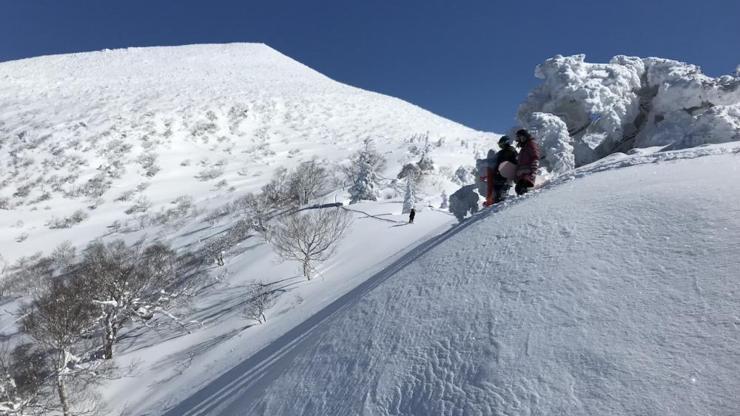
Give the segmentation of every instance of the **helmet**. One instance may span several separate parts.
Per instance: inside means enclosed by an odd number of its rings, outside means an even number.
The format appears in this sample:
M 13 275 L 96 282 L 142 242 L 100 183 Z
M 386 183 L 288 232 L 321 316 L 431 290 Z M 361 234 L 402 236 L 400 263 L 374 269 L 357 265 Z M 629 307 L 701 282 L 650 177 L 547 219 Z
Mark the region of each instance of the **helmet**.
M 531 136 L 530 134 L 527 130 L 523 129 L 519 129 L 516 133 L 516 137 L 517 141 L 524 141 L 527 139 L 531 138 Z
M 505 135 L 499 139 L 498 144 L 500 146 L 508 145 L 512 145 L 512 141 L 513 142 L 511 138 Z

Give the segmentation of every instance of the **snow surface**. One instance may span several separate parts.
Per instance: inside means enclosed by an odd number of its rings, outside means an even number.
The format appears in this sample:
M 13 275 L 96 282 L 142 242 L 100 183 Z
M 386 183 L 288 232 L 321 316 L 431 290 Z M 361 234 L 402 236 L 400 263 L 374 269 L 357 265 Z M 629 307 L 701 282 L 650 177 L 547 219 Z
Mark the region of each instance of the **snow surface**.
M 232 370 L 166 415 L 428 415 L 557 414 L 580 415 L 737 415 L 740 411 L 740 314 L 740 283 L 738 279 L 740 243 L 740 146 L 734 144 L 660 153 L 642 151 L 587 166 L 534 193 L 487 211 L 407 255 L 407 259 L 372 277 L 369 287 L 321 312 L 293 332 Z
M 736 74 L 714 78 L 704 75 L 697 66 L 668 59 L 616 56 L 608 63 L 585 63 L 585 55 L 564 56 L 556 55 L 537 67 L 534 74 L 544 82 L 531 92 L 518 111 L 518 118 L 521 124 L 531 129 L 539 136 L 563 137 L 562 143 L 545 150 L 545 164 L 551 172 L 560 173 L 567 171 L 571 166 L 562 160 L 573 158 L 576 166 L 587 164 L 616 151 L 626 151 L 633 147 L 670 146 L 676 149 L 740 140 L 740 77 Z M 572 138 L 562 134 L 562 126 L 548 118 L 558 119 L 565 124 Z

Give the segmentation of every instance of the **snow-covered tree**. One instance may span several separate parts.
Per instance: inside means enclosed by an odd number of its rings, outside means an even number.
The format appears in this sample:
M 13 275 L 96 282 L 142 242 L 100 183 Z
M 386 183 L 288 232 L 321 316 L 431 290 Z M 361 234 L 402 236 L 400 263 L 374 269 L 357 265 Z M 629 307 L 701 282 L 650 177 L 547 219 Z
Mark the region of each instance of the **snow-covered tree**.
M 449 198 L 445 191 L 442 191 L 441 196 L 441 200 L 440 209 L 447 209 L 449 204 Z
M 458 183 L 462 185 L 468 184 L 474 180 L 474 176 L 471 172 L 471 169 L 463 166 L 459 166 L 454 173 L 454 180 Z
M 352 219 L 348 212 L 340 208 L 311 210 L 282 216 L 275 220 L 275 224 L 270 226 L 266 235 L 268 241 L 283 260 L 293 260 L 301 262 L 304 275 L 309 281 L 312 277 L 317 263 L 325 261 L 334 254 L 338 241 L 343 237 Z
M 525 125 L 537 139 L 543 155 L 542 165 L 553 174 L 558 175 L 573 170 L 575 166 L 573 139 L 569 134 L 567 125 L 559 117 L 548 113 L 535 112 L 529 115 Z
M 403 166 L 401 170 L 397 176 L 398 179 L 402 179 L 411 178 L 414 180 L 420 179 L 422 175 L 422 171 L 416 164 L 412 163 L 408 163 Z
M 413 181 L 411 178 L 407 178 L 406 183 L 406 188 L 404 198 L 402 213 L 405 214 L 409 213 L 416 203 L 415 186 Z
M 98 241 L 89 244 L 84 253 L 84 258 L 79 267 L 78 278 L 84 285 L 92 303 L 98 307 L 100 312 L 96 319 L 103 331 L 103 357 L 110 360 L 113 356 L 113 347 L 117 340 L 119 330 L 125 323 L 133 319 L 149 320 L 156 312 L 165 312 L 165 308 L 178 296 L 174 251 L 162 243 L 156 243 L 144 248 L 143 242 L 130 247 L 123 240 L 116 240 L 106 244 Z
M 74 377 L 77 358 L 75 348 L 92 325 L 95 319 L 96 309 L 89 299 L 79 279 L 56 278 L 45 280 L 46 286 L 42 292 L 34 298 L 33 302 L 26 308 L 22 322 L 23 329 L 31 338 L 49 350 L 51 364 L 54 371 L 54 380 L 61 410 L 64 416 L 70 416 L 72 405 L 68 394 L 67 383 L 68 377 Z
M 375 148 L 372 139 L 365 139 L 363 148 L 354 155 L 349 164 L 345 169 L 345 174 L 350 185 L 349 191 L 350 195 L 350 203 L 356 203 L 362 200 L 377 200 L 379 178 L 377 174 L 385 165 L 385 159 Z

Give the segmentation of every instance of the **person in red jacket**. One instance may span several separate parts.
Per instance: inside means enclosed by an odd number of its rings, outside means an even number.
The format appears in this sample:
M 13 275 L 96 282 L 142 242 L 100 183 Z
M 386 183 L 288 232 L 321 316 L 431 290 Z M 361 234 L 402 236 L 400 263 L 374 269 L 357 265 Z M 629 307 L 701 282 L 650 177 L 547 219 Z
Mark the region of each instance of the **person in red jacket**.
M 537 171 L 539 167 L 540 153 L 540 149 L 533 136 L 526 129 L 521 129 L 516 132 L 516 140 L 520 151 L 518 155 L 518 161 L 516 173 L 516 183 L 515 190 L 518 195 L 524 195 L 530 188 L 534 187 Z

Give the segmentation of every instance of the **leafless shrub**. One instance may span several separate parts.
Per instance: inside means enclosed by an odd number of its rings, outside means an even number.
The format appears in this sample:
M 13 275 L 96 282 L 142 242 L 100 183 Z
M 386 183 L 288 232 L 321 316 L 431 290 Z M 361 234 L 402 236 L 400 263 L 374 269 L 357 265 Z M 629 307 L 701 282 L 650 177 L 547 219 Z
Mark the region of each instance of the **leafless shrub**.
M 222 180 L 217 183 L 216 182 L 215 189 L 218 190 L 222 189 L 228 186 L 228 182 L 224 179 L 222 179 Z
M 292 203 L 289 190 L 289 181 L 287 169 L 281 167 L 276 170 L 273 175 L 272 180 L 262 187 L 262 199 L 266 202 L 273 208 L 281 207 L 290 205 Z
M 218 236 L 212 237 L 205 241 L 202 248 L 203 260 L 207 262 L 213 262 L 220 266 L 224 266 L 224 256 L 227 251 L 248 237 L 252 227 L 249 221 L 245 220 L 240 220 L 227 230 Z
M 215 179 L 223 175 L 224 171 L 222 167 L 216 166 L 208 167 L 201 170 L 195 177 L 197 179 L 201 181 L 207 181 Z
M 150 185 L 150 183 L 148 182 L 142 182 L 136 186 L 136 191 L 138 192 L 142 192 L 147 189 Z
M 115 201 L 123 202 L 128 201 L 133 197 L 136 192 L 137 191 L 132 190 L 128 190 L 121 193 L 116 199 L 115 197 Z
M 88 180 L 85 184 L 74 191 L 74 196 L 83 196 L 94 199 L 102 196 L 112 186 L 112 182 L 104 172 L 102 172 L 97 174 L 92 178 Z
M 34 204 L 49 200 L 52 196 L 50 192 L 46 191 L 44 191 L 40 196 L 29 202 L 32 204 Z
M 177 221 L 186 217 L 195 211 L 192 198 L 188 196 L 180 196 L 170 203 L 176 206 L 167 209 L 161 208 L 160 211 L 149 216 L 148 225 L 167 225 L 176 223 Z
M 53 217 L 48 221 L 46 225 L 51 229 L 60 229 L 69 228 L 83 221 L 89 217 L 89 216 L 85 211 L 81 210 L 76 210 L 74 213 L 67 217 L 63 218 L 59 218 Z
M 247 218 L 252 222 L 252 226 L 259 231 L 265 231 L 265 225 L 270 213 L 270 205 L 262 195 L 257 195 L 250 193 L 235 200 L 232 204 L 232 212 L 240 212 L 241 215 Z
M 203 121 L 196 124 L 191 130 L 191 135 L 196 138 L 201 138 L 205 144 L 207 143 L 209 138 L 208 136 L 216 133 L 218 129 L 216 123 Z
M 312 199 L 320 196 L 327 192 L 329 181 L 329 175 L 322 163 L 314 159 L 300 164 L 290 175 L 288 179 L 288 188 L 292 198 L 296 199 L 299 205 L 307 204 Z
M 145 176 L 152 177 L 156 175 L 160 170 L 160 168 L 157 164 L 157 154 L 150 152 L 146 153 L 142 153 L 136 160 L 144 171 Z
M 334 254 L 337 243 L 343 236 L 351 222 L 350 214 L 340 208 L 325 209 L 311 210 L 290 215 L 286 215 L 278 218 L 275 225 L 269 227 L 266 236 L 276 253 L 284 260 L 292 260 L 301 262 L 304 276 L 310 281 L 317 264 L 327 260 Z
M 131 215 L 137 213 L 145 213 L 152 205 L 150 200 L 144 196 L 140 196 L 135 203 L 124 211 L 126 214 Z
M 271 307 L 274 303 L 275 297 L 274 291 L 270 289 L 269 285 L 262 282 L 259 282 L 248 285 L 245 292 L 246 300 L 246 304 L 244 308 L 243 315 L 248 319 L 256 321 L 260 324 L 266 322 L 265 311 Z

